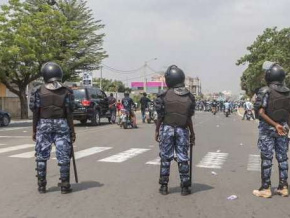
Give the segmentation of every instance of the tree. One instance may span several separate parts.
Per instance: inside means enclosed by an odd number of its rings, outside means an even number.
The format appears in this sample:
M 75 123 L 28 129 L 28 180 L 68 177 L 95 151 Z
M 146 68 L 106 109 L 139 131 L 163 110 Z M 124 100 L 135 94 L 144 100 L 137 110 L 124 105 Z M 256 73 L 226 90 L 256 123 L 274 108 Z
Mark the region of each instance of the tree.
M 262 64 L 266 61 L 270 61 L 277 62 L 282 65 L 285 70 L 289 72 L 290 68 L 290 28 L 284 28 L 279 31 L 276 27 L 274 28 L 268 28 L 264 31 L 262 35 L 259 35 L 252 45 L 247 48 L 250 53 L 245 55 L 238 60 L 236 64 L 239 65 L 248 65 L 247 69 L 243 73 L 241 80 L 241 88 L 246 91 L 246 95 L 252 96 L 258 88 L 259 88 L 267 84 L 264 79 L 264 74 L 262 71 Z M 289 75 L 286 79 L 286 84 L 290 85 Z
M 125 92 L 127 89 L 124 84 L 120 81 L 114 80 L 104 79 L 103 77 L 102 82 L 102 90 L 109 92 Z M 96 79 L 97 78 L 93 79 L 93 81 L 97 87 L 100 87 L 100 78 Z
M 42 0 L 28 0 L 25 2 L 18 0 L 10 0 L 7 5 L 1 5 L 0 20 L 0 79 L 10 91 L 14 93 L 19 97 L 21 105 L 21 118 L 28 118 L 26 90 L 27 85 L 41 76 L 39 73 L 42 64 L 48 61 L 54 61 L 60 64 L 64 70 L 65 74 L 64 80 L 76 77 L 81 70 L 90 70 L 97 69 L 102 59 L 106 57 L 106 53 L 101 48 L 102 44 L 103 34 L 97 35 L 96 31 L 104 27 L 98 22 L 93 20 L 91 11 L 85 7 L 86 2 L 68 1 L 60 1 L 59 8 L 52 7 Z M 79 17 L 73 19 L 71 15 L 78 12 L 79 10 Z

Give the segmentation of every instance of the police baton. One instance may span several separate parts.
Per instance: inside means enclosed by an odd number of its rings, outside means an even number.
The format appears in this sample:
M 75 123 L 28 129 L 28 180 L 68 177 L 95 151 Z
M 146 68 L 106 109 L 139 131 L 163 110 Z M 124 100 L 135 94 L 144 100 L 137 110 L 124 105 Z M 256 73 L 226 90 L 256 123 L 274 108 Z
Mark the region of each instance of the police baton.
M 78 177 L 76 163 L 75 159 L 74 150 L 73 144 L 71 144 L 72 146 L 71 150 L 72 154 L 71 158 L 72 157 L 73 165 L 75 180 L 75 182 L 78 183 Z
M 190 144 L 190 176 L 189 174 L 190 178 L 190 188 L 192 185 L 192 169 L 193 155 L 193 147 L 195 144 L 196 143 L 192 142 Z

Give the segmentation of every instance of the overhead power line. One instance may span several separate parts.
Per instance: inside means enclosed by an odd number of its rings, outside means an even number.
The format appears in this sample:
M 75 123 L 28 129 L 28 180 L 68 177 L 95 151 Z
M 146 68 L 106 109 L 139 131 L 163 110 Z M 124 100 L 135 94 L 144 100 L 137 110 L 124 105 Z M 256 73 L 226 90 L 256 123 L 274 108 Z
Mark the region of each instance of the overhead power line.
M 105 68 L 116 73 L 123 74 L 131 74 L 141 70 L 144 66 L 142 66 L 136 69 L 130 70 L 121 70 L 108 66 L 104 64 L 102 64 Z

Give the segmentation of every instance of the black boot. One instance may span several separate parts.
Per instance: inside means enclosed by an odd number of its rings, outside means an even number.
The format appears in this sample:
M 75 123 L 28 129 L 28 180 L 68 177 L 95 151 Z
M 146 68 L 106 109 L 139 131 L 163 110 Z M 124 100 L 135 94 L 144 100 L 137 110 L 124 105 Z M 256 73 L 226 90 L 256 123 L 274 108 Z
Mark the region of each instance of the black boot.
M 181 195 L 184 196 L 191 194 L 191 190 L 190 187 L 182 187 L 181 190 Z
M 167 184 L 162 184 L 159 190 L 160 194 L 165 195 L 169 194 L 168 193 L 168 188 Z
M 168 186 L 169 176 L 160 176 L 159 183 L 161 185 L 159 191 L 159 193 L 163 195 L 167 195 L 168 193 Z
M 61 194 L 67 194 L 72 192 L 72 189 L 69 181 L 69 177 L 67 178 L 60 178 L 61 182 L 59 185 L 60 185 L 61 189 Z
M 47 182 L 45 177 L 38 177 L 38 192 L 41 193 L 46 193 L 46 186 Z
M 191 185 L 189 180 L 187 181 L 181 182 L 181 195 L 184 196 L 191 194 Z
M 46 178 L 46 161 L 36 161 L 37 165 L 36 169 L 34 169 L 38 172 L 37 173 L 36 177 L 39 179 L 37 179 L 38 187 L 38 192 L 41 193 L 46 193 L 46 187 L 47 183 Z

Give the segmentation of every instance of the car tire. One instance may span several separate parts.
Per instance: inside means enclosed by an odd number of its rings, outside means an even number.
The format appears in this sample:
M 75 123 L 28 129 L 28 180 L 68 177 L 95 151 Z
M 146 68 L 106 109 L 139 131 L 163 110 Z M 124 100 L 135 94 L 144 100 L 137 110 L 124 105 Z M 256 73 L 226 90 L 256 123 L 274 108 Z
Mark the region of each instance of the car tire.
M 84 125 L 87 123 L 87 119 L 82 119 L 84 120 L 80 120 L 80 122 L 83 126 Z
M 93 116 L 91 122 L 93 126 L 97 126 L 100 125 L 100 114 L 98 110 L 95 110 L 93 114 Z
M 2 120 L 3 120 L 2 124 L 0 125 L 4 126 L 8 126 L 10 122 L 10 119 L 8 115 L 4 115 Z

